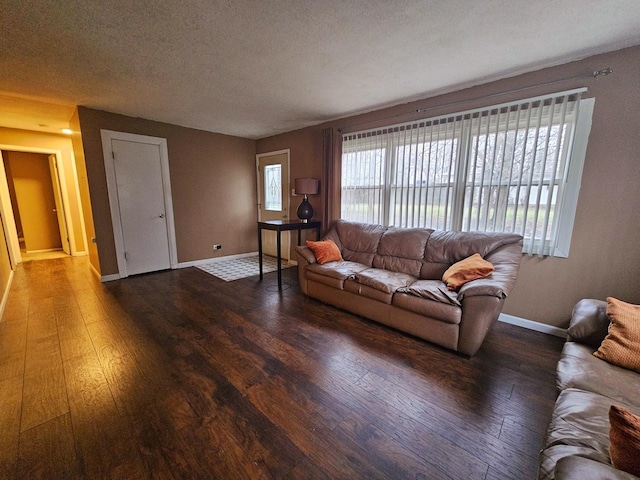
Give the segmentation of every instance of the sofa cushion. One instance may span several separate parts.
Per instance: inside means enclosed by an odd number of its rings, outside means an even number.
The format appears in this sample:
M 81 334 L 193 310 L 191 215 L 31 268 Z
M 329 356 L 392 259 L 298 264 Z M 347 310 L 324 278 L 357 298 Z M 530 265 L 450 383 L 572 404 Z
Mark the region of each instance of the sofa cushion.
M 640 305 L 635 305 L 627 303 L 612 297 L 608 297 L 606 310 L 607 316 L 611 319 L 611 323 L 608 334 L 594 355 L 599 358 L 608 362 L 640 373 Z
M 458 299 L 458 294 L 454 291 L 449 291 L 441 280 L 418 280 L 408 286 L 399 288 L 397 292 L 438 302 L 456 306 L 460 306 L 461 304 Z
M 335 225 L 335 230 L 339 240 L 328 234 L 327 237 L 333 239 L 341 250 L 342 255 L 345 260 L 361 263 L 371 267 L 373 264 L 373 259 L 377 251 L 382 235 L 387 228 L 379 225 L 364 224 L 352 222 L 338 221 Z
M 360 283 L 353 279 L 349 279 L 344 282 L 344 290 L 351 293 L 389 305 L 390 305 L 394 294 L 383 291 Z
M 420 275 L 420 279 L 440 279 L 446 270 L 455 263 L 478 252 L 484 258 L 497 249 L 505 245 L 518 243 L 522 241 L 522 237 L 514 234 L 475 232 L 445 231 L 434 231 L 430 236 L 425 249 L 423 266 Z
M 398 291 L 393 296 L 391 303 L 395 306 L 424 316 L 430 318 L 436 319 L 443 322 L 456 325 L 460 324 L 462 316 L 462 307 L 437 300 L 428 299 L 410 294 L 402 293 Z
M 344 281 L 353 276 L 360 271 L 368 268 L 367 266 L 356 262 L 344 261 L 339 262 L 332 262 L 321 265 L 316 263 L 309 265 L 306 270 L 306 276 L 307 280 L 319 282 L 339 289 L 343 289 Z
M 640 476 L 640 417 L 634 414 L 622 406 L 616 405 L 612 405 L 609 410 L 610 432 L 610 455 L 613 466 L 633 475 Z
M 544 442 L 544 448 L 540 458 L 540 478 L 554 478 L 555 465 L 560 458 L 573 455 L 577 455 L 597 461 L 604 464 L 610 464 L 609 453 L 609 427 L 608 412 L 612 403 L 611 399 L 598 394 L 577 389 L 569 388 L 561 392 L 557 399 Z
M 426 244 L 433 230 L 429 229 L 415 228 L 403 228 L 389 227 L 382 236 L 378 248 L 377 253 L 374 257 L 373 262 L 373 267 L 409 274 L 417 278 L 420 274 Z
M 383 292 L 392 294 L 399 288 L 408 286 L 415 282 L 416 278 L 408 274 L 373 268 L 358 271 L 354 277 L 355 281 L 361 284 Z
M 616 469 L 611 465 L 600 463 L 590 459 L 575 455 L 572 455 L 561 458 L 555 466 L 554 477 L 557 480 L 638 480 L 638 477 L 621 471 Z M 547 479 L 552 477 L 543 477 Z
M 494 266 L 489 262 L 485 260 L 477 253 L 457 262 L 447 269 L 443 275 L 442 279 L 446 284 L 449 290 L 457 290 L 463 285 L 471 281 L 489 276 L 494 270 Z
M 594 348 L 575 342 L 566 342 L 563 348 L 562 354 L 557 366 L 557 384 L 559 389 L 577 388 L 600 394 L 608 397 L 614 401 L 629 404 L 635 404 L 639 402 L 640 396 L 640 384 L 637 373 L 608 363 L 593 356 Z
M 313 252 L 318 264 L 323 264 L 330 262 L 343 261 L 340 251 L 334 241 L 330 239 L 326 240 L 318 241 L 313 241 L 307 240 L 306 244 Z

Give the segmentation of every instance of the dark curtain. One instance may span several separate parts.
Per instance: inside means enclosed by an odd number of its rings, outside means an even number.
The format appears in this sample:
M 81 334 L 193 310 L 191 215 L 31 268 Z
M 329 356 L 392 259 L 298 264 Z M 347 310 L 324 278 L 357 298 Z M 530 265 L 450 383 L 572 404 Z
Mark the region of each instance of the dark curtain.
M 329 230 L 334 222 L 340 218 L 341 152 L 341 137 L 340 132 L 333 128 L 325 128 L 323 131 L 323 171 L 324 181 L 322 187 L 324 200 L 323 217 L 322 219 L 325 232 Z

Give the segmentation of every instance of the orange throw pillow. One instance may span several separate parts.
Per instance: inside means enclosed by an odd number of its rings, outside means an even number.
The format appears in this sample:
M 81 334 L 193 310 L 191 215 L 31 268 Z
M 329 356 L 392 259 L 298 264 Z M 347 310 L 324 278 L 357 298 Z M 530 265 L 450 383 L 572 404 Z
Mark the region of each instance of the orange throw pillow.
M 608 362 L 640 373 L 640 306 L 627 303 L 612 297 L 608 297 L 606 311 L 611 321 L 609 332 L 594 355 L 599 358 Z
M 446 270 L 442 277 L 442 281 L 447 284 L 448 290 L 456 290 L 466 283 L 470 281 L 488 276 L 494 271 L 494 266 L 489 262 L 483 259 L 479 252 L 454 264 Z
M 634 414 L 622 407 L 616 405 L 612 405 L 609 410 L 610 430 L 610 455 L 613 466 L 618 469 L 624 471 L 633 475 L 640 476 L 640 417 Z
M 306 241 L 306 245 L 312 250 L 318 263 L 321 264 L 334 261 L 343 261 L 340 251 L 335 242 L 329 239 L 330 240 L 316 241 Z

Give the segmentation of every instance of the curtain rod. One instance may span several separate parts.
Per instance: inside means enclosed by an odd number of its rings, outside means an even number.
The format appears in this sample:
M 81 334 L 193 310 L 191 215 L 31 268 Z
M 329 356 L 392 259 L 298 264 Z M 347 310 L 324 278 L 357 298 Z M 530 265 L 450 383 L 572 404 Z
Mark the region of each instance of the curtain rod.
M 415 113 L 421 113 L 441 108 L 452 106 L 477 100 L 488 99 L 513 93 L 530 90 L 536 88 L 557 84 L 572 80 L 584 78 L 592 78 L 596 81 L 599 77 L 608 76 L 614 72 L 609 66 L 600 70 L 587 74 L 582 74 L 562 79 L 510 90 L 495 93 L 483 96 L 471 98 L 423 108 L 416 109 L 411 111 L 358 124 L 347 127 L 343 129 L 339 128 L 338 132 L 342 133 L 343 130 L 355 128 L 371 124 L 390 119 L 406 116 Z

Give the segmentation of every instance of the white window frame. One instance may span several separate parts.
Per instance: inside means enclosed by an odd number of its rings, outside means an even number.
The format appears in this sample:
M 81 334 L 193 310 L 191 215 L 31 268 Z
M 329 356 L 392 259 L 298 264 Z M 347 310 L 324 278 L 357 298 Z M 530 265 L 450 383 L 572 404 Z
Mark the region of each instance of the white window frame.
M 558 186 L 562 194 L 555 205 L 555 213 L 558 217 L 555 232 L 551 233 L 555 241 L 546 240 L 542 250 L 540 248 L 540 240 L 525 239 L 524 253 L 567 258 L 569 252 L 587 146 L 595 101 L 594 97 L 580 100 L 573 125 L 574 133 L 565 144 L 564 149 L 570 149 L 567 157 L 568 167 L 563 178 L 553 184 Z M 465 160 L 457 163 L 457 170 L 451 179 L 454 184 L 451 214 L 451 218 L 447 221 L 449 230 L 465 230 L 467 225 L 463 225 L 464 197 L 467 186 L 467 175 L 470 164 Z M 372 149 L 384 148 L 386 155 L 384 161 L 387 171 L 384 177 L 386 184 L 380 186 L 384 192 L 384 204 L 380 206 L 383 210 L 381 223 L 388 225 L 390 220 L 389 199 L 392 190 L 396 188 L 395 173 L 392 168 L 399 145 L 391 145 L 390 140 L 379 144 L 373 136 L 368 142 Z M 458 157 L 466 158 L 469 145 L 469 137 L 474 135 L 475 130 L 466 129 L 466 137 L 459 136 L 459 131 L 455 136 L 458 140 Z M 342 155 L 354 153 L 354 150 L 344 146 Z M 444 116 L 443 118 L 467 114 L 467 111 Z M 488 110 L 502 106 L 498 105 L 478 110 Z M 438 140 L 445 140 L 451 137 L 447 134 Z M 554 251 L 550 251 L 550 244 L 555 244 Z M 386 127 L 391 130 L 394 126 Z

